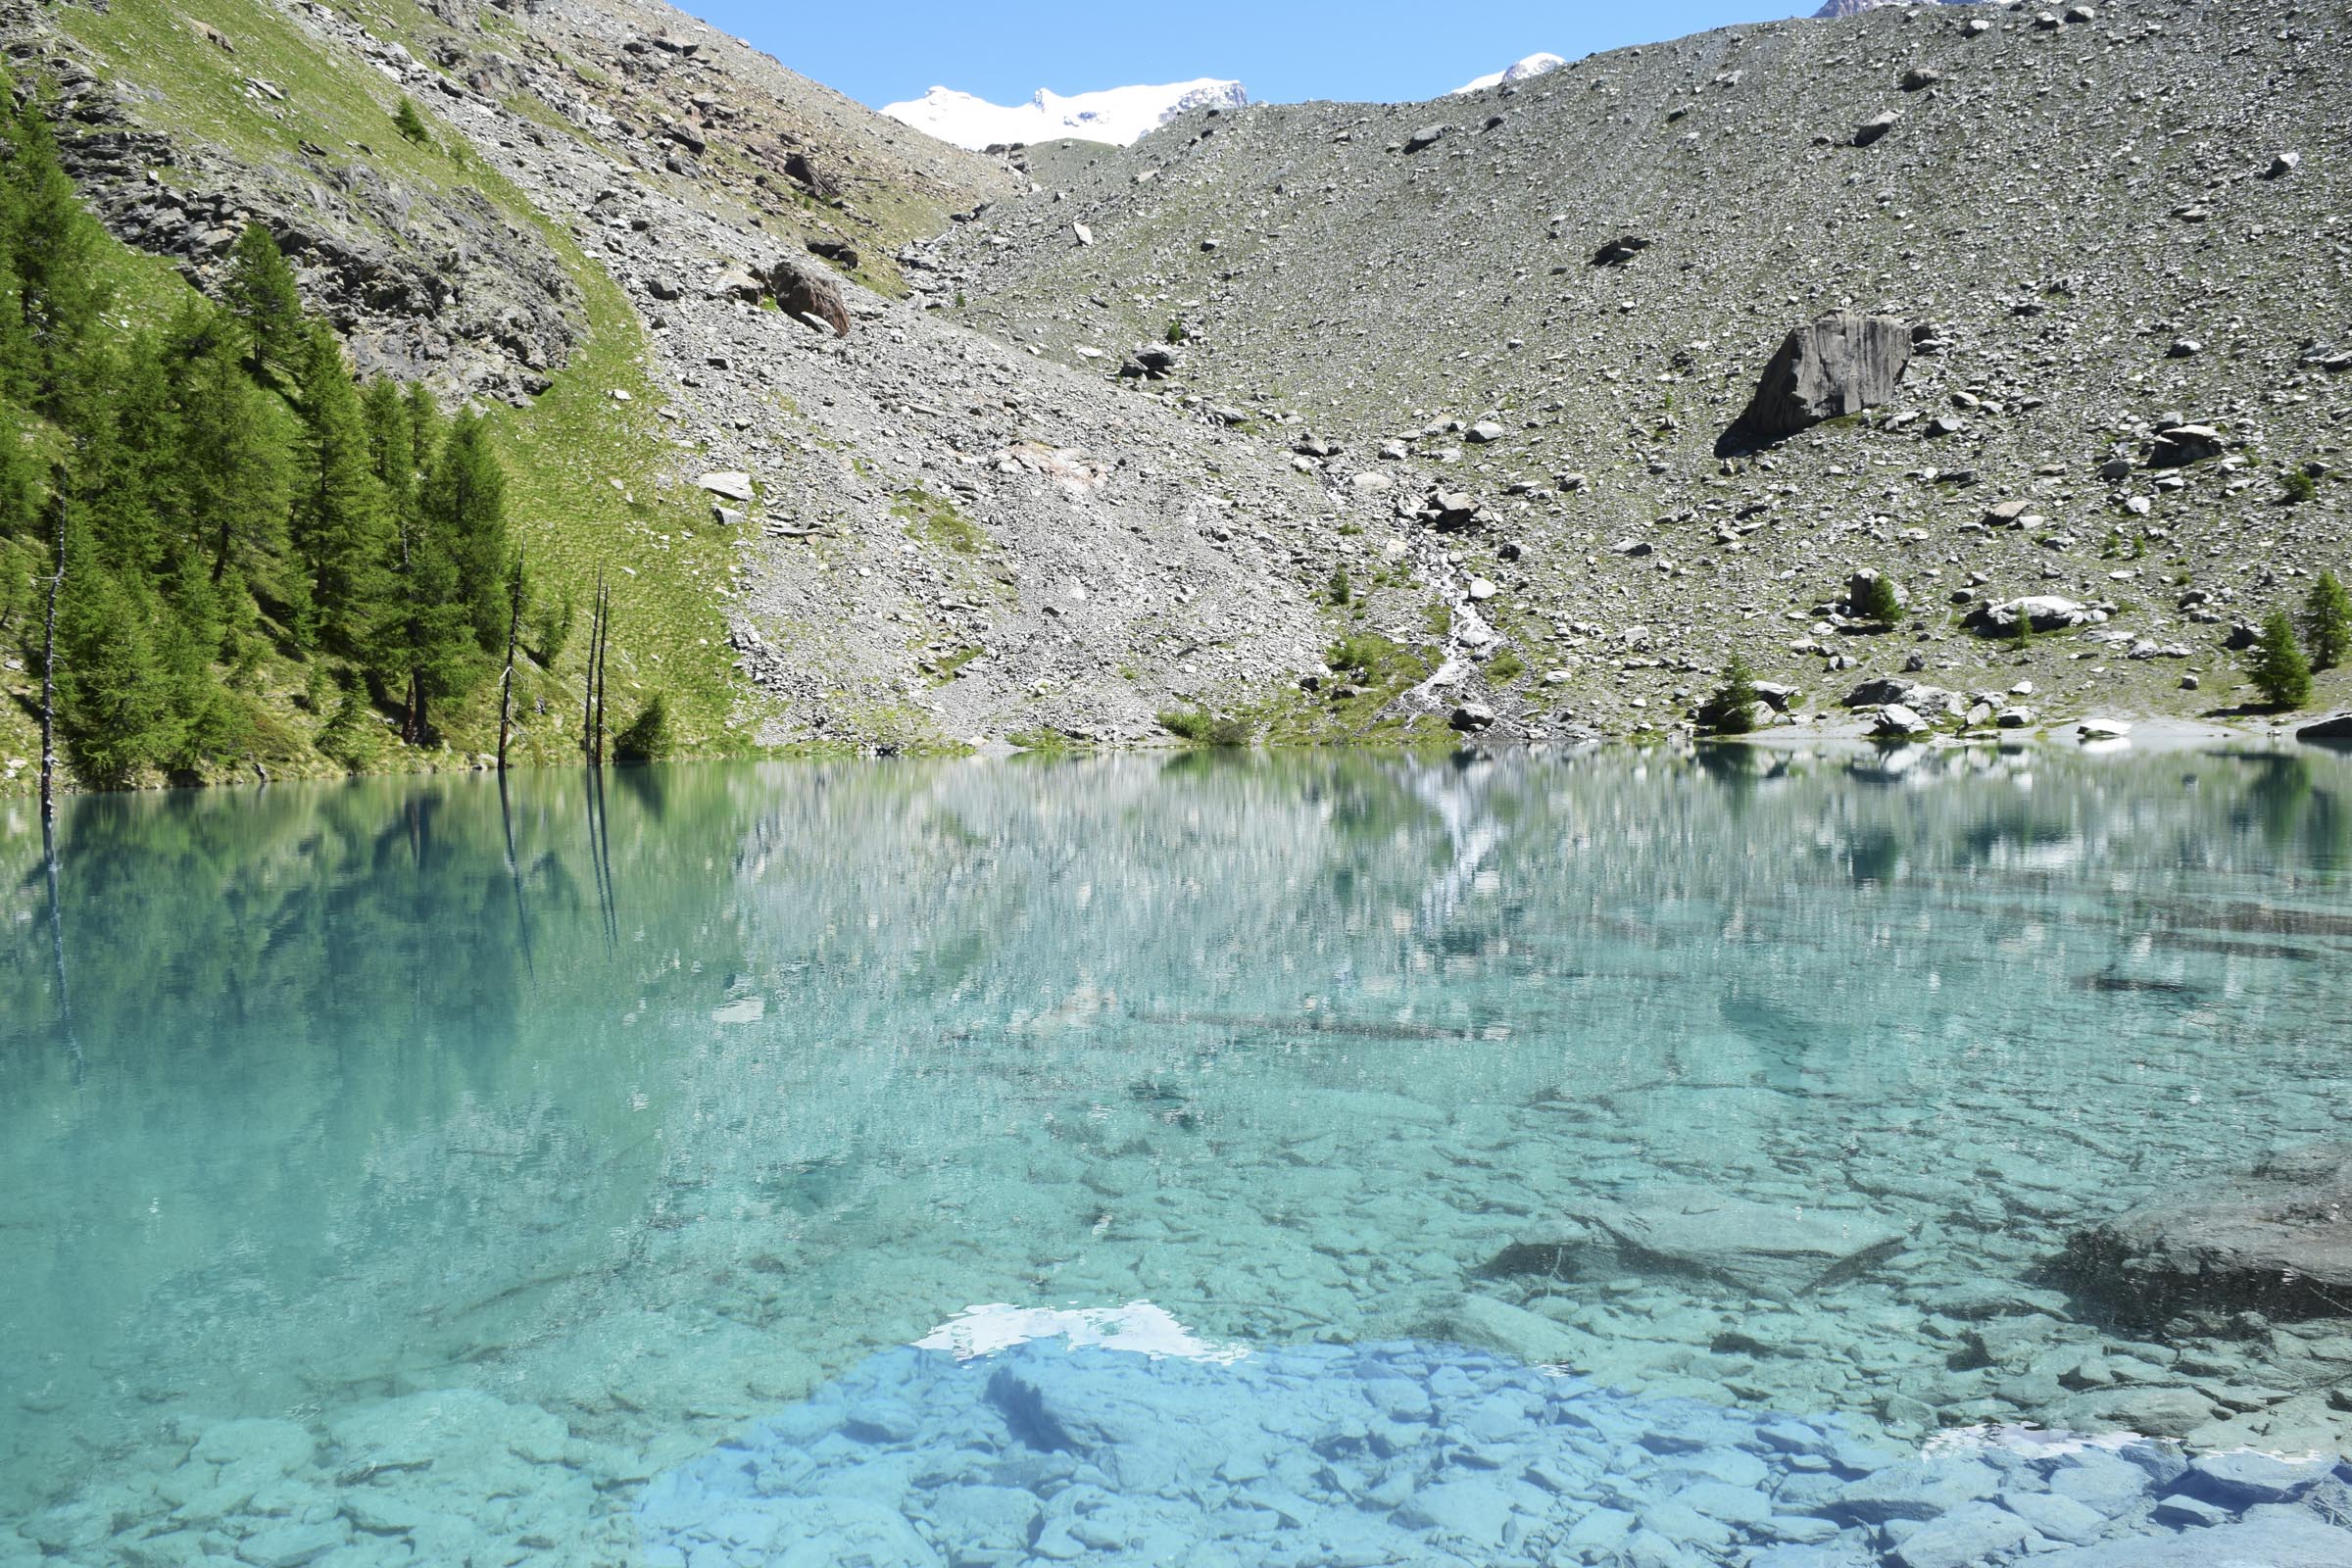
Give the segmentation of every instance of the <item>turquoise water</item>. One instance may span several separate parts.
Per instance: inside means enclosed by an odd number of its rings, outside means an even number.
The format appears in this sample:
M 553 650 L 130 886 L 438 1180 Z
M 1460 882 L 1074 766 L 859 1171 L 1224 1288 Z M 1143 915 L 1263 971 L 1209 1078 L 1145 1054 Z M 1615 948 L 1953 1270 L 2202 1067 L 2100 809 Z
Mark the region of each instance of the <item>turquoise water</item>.
M 947 1447 L 1019 1444 L 1099 1475 L 1020 1470 L 1022 1496 L 1122 1493 L 1099 1441 L 1166 1492 L 1174 1469 L 1134 1456 L 1200 1403 L 1353 1427 L 1346 1391 L 1396 1379 L 1516 1401 L 1530 1432 L 1447 1424 L 1289 1496 L 1380 1519 L 1466 1561 L 1876 1562 L 1938 1520 L 1823 1498 L 1929 1443 L 1990 1475 L 1966 1507 L 2020 1490 L 2015 1425 L 2186 1439 L 2197 1449 L 2342 1450 L 2352 1324 L 2131 1330 L 2102 1320 L 2047 1273 L 2070 1233 L 2150 1197 L 2345 1131 L 2344 967 L 2352 957 L 2352 760 L 2328 755 L 2149 757 L 1970 752 L 1857 759 L 1597 755 L 1474 761 L 1243 758 L 686 767 L 612 775 L 466 778 L 71 803 L 53 909 L 35 823 L 0 805 L 0 1562 L 925 1562 L 869 1513 L 803 1511 L 730 1541 L 678 1512 L 716 1507 L 711 1456 L 760 1452 L 828 1497 L 907 1496 Z M 1598 1257 L 1595 1218 L 1688 1191 L 1717 1195 L 1829 1238 L 1816 1264 Z M 997 1380 L 1088 1323 L 1133 1329 L 1140 1349 L 1079 1345 L 1060 1399 L 1174 1412 L 1058 1446 Z M 1032 1504 L 986 1497 L 987 1526 L 902 1525 L 942 1563 L 1049 1560 Z M 1586 1469 L 1618 1487 L 1624 1531 L 1570 1543 L 1600 1503 L 1528 1480 L 1564 1424 L 1617 1433 Z M 839 1463 L 760 1449 L 908 1377 L 965 1426 L 837 1420 Z M 1696 1483 L 1672 1451 L 1702 1452 L 1771 1508 L 1672 1534 L 1665 1507 Z M 1199 1490 L 1088 1560 L 1200 1560 Z M 1435 1507 L 1483 1442 L 1519 1453 L 1506 1483 L 1567 1501 Z M 1219 1496 L 1296 1547 L 1307 1524 Z M 2033 1486 L 2090 1461 L 2036 1456 Z M 2150 1498 L 2186 1483 L 2150 1459 Z M 1291 1559 L 1227 1543 L 1236 1564 Z

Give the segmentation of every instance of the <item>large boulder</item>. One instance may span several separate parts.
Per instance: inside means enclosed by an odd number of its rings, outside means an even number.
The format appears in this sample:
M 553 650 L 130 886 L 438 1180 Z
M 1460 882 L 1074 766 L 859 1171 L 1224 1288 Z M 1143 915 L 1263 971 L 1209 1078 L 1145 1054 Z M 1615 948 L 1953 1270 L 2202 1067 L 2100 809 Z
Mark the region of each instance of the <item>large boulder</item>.
M 839 284 L 832 276 L 790 258 L 775 263 L 766 279 L 769 291 L 783 310 L 793 316 L 814 318 L 831 326 L 839 337 L 846 337 L 851 331 L 850 314 Z
M 1855 414 L 1893 400 L 1913 353 L 1910 324 L 1891 317 L 1838 311 L 1790 332 L 1764 371 L 1748 407 L 1734 427 L 1754 440 L 1772 440 L 1792 434 L 1834 417 Z
M 2352 742 L 2352 711 L 2333 715 L 2303 726 L 2296 731 L 2298 740 L 2314 742 Z
M 2114 1219 L 2070 1237 L 2060 1265 L 2082 1293 L 2101 1299 L 2119 1316 L 2133 1322 L 2159 1323 L 2184 1309 L 2228 1313 L 2253 1309 L 2275 1318 L 2341 1317 L 2352 1300 L 2352 1143 L 2309 1146 L 2271 1156 L 2248 1173 L 2155 1197 Z
M 1782 1203 L 1760 1203 L 1728 1196 L 1712 1187 L 1661 1187 L 1634 1191 L 1616 1201 L 1592 1200 L 1547 1232 L 1507 1248 L 1488 1264 L 1490 1274 L 1543 1273 L 1568 1276 L 1634 1271 L 1711 1278 L 1775 1299 L 1791 1298 L 1863 1272 L 1903 1246 L 1904 1230 L 1873 1214 Z
M 2021 617 L 2035 632 L 2057 632 L 2085 624 L 2094 617 L 2086 606 L 2056 596 L 2030 596 L 1981 607 L 1969 615 L 1966 624 L 1983 635 L 2005 638 L 2014 637 Z

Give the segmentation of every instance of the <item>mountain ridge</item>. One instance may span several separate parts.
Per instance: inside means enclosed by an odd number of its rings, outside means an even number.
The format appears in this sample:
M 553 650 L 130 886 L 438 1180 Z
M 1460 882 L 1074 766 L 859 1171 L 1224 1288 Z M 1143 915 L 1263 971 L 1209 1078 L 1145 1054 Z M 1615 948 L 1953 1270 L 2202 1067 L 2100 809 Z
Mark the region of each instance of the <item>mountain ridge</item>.
M 1064 96 L 1042 88 L 1021 106 L 1000 105 L 936 84 L 919 99 L 886 105 L 879 112 L 956 146 L 978 151 L 1068 137 L 1116 145 L 1128 144 L 1184 113 L 1210 108 L 1239 109 L 1251 100 L 1240 81 L 1201 78 L 1174 83 L 1133 85 Z

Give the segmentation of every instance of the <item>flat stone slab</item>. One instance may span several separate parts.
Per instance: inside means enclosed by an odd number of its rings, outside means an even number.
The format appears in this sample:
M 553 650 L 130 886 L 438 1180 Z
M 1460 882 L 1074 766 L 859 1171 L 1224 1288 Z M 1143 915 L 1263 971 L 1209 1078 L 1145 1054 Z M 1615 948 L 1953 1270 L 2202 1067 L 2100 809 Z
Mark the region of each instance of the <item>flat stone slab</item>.
M 2255 1310 L 2286 1319 L 2341 1315 L 2352 1297 L 2352 1144 L 2323 1144 L 2273 1155 L 2249 1172 L 2152 1198 L 2115 1219 L 2073 1235 L 2060 1262 L 2082 1291 L 2132 1321 L 2158 1322 L 2184 1308 L 2229 1312 Z
M 752 474 L 742 471 L 714 471 L 702 474 L 697 481 L 698 486 L 710 494 L 748 504 L 757 499 Z
M 1506 1250 L 1489 1265 L 1491 1273 L 1590 1273 L 1597 1266 L 1709 1277 L 1774 1298 L 1795 1296 L 1858 1275 L 1901 1249 L 1906 1233 L 1891 1221 L 1869 1213 L 1763 1203 L 1730 1197 L 1710 1188 L 1678 1186 L 1639 1190 L 1616 1200 L 1592 1200 L 1574 1213 L 1575 1228 L 1558 1238 L 1537 1237 Z

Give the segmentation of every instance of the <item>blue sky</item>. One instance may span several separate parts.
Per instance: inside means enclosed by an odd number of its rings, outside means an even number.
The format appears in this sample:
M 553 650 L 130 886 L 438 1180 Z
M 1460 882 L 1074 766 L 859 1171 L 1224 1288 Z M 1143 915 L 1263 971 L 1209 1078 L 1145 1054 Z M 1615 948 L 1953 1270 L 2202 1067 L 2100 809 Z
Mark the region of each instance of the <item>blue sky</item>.
M 982 4 L 922 0 L 787 7 L 760 0 L 680 0 L 687 10 L 771 53 L 789 67 L 872 106 L 915 97 L 937 82 L 1003 103 L 1018 103 L 1042 86 L 1068 93 L 1125 84 L 1210 76 L 1240 79 L 1258 100 L 1428 98 L 1543 49 L 1569 57 L 1628 44 L 1657 41 L 1715 26 L 1791 15 L 1802 0 L 1663 0 L 1607 5 L 1511 0 L 1483 0 L 1446 5 L 1366 0 L 1194 0 L 1184 4 L 1059 0 Z

